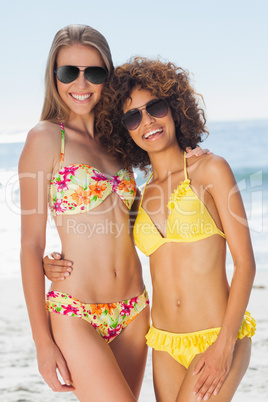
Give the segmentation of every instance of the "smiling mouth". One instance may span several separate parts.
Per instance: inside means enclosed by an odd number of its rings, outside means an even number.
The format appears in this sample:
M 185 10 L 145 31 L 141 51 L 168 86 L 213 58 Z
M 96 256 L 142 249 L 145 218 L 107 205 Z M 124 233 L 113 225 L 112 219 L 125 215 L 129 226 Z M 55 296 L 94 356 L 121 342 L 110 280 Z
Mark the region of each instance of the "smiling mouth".
M 157 129 L 149 132 L 144 135 L 143 137 L 146 139 L 147 139 L 151 138 L 157 134 L 162 133 L 163 131 L 162 127 L 161 129 Z
M 75 99 L 79 101 L 84 101 L 88 99 L 92 96 L 92 93 L 84 94 L 78 94 L 70 93 L 71 96 Z

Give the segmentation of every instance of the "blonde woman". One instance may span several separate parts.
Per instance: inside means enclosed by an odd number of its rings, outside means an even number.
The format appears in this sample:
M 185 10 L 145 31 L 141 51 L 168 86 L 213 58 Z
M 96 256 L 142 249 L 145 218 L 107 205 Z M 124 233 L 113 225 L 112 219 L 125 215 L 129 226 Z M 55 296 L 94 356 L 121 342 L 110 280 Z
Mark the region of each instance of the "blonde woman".
M 129 211 L 135 199 L 136 185 L 131 170 L 125 169 L 117 159 L 106 151 L 96 137 L 95 122 L 95 108 L 100 99 L 104 84 L 113 72 L 113 65 L 109 47 L 104 37 L 93 28 L 83 25 L 70 25 L 60 30 L 55 36 L 49 54 L 46 72 L 46 90 L 41 120 L 29 133 L 19 163 L 21 202 L 21 261 L 23 286 L 36 349 L 39 369 L 43 377 L 52 390 L 61 392 L 73 391 L 80 401 L 133 401 L 138 400 L 146 362 L 147 348 L 144 338 L 149 326 L 149 300 L 143 281 L 141 267 L 129 228 Z M 47 200 L 56 225 L 62 246 L 62 255 L 73 262 L 73 273 L 65 281 L 53 283 L 46 297 L 42 260 L 45 248 L 47 213 Z M 57 369 L 63 378 L 63 385 L 58 378 Z

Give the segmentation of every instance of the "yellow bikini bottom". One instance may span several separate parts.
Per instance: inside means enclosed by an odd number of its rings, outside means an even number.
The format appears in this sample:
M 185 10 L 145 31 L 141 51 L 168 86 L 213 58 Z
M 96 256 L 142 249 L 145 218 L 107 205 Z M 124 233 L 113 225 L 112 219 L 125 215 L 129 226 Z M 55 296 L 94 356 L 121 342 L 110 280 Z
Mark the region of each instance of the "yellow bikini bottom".
M 196 355 L 204 352 L 209 346 L 215 342 L 219 333 L 221 328 L 215 328 L 189 333 L 178 334 L 161 330 L 160 330 L 152 326 L 146 336 L 147 345 L 158 351 L 167 351 L 172 357 L 186 368 L 188 368 L 192 360 Z M 256 323 L 253 317 L 251 317 L 250 313 L 246 311 L 240 328 L 237 335 L 237 339 L 241 339 L 246 336 L 251 338 L 255 333 Z

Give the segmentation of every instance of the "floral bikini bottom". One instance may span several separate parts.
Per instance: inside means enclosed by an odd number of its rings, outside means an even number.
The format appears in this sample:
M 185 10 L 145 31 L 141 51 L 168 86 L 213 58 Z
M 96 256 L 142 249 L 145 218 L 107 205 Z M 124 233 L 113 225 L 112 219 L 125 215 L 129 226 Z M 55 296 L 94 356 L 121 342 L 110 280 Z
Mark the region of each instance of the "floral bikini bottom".
M 96 330 L 109 344 L 115 337 L 121 333 L 122 329 L 126 327 L 149 303 L 148 292 L 147 294 L 146 288 L 141 295 L 121 302 L 97 304 L 87 304 L 83 303 L 69 295 L 64 293 L 52 291 L 48 292 L 46 298 L 46 309 L 51 312 L 67 316 L 82 318 L 91 324 Z

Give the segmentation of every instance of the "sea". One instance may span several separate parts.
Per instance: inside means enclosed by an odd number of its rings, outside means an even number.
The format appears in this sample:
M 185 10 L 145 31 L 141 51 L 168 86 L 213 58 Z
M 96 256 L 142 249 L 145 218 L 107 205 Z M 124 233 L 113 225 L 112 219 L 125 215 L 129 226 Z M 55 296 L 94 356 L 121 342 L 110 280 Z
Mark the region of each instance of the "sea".
M 37 363 L 21 284 L 19 256 L 20 244 L 20 211 L 19 188 L 17 169 L 18 162 L 27 134 L 25 130 L 0 132 L 0 293 L 1 297 L 0 322 L 0 402 L 76 402 L 76 398 L 72 393 L 64 394 L 53 393 L 45 383 L 38 372 Z M 250 366 L 238 389 L 233 401 L 240 402 L 258 401 L 263 402 L 268 400 L 268 365 L 267 361 L 268 345 L 268 306 L 267 302 L 268 292 L 268 159 L 268 119 L 257 121 L 215 122 L 208 125 L 210 136 L 200 145 L 214 153 L 222 156 L 228 161 L 235 175 L 246 209 L 257 267 L 257 280 L 252 292 L 249 309 L 257 321 L 257 331 L 253 339 L 252 356 Z M 151 350 L 149 350 L 144 379 L 139 402 L 155 402 L 152 378 L 152 361 Z M 46 253 L 61 249 L 56 230 L 51 221 L 48 220 Z M 139 252 L 143 268 L 143 274 L 146 286 L 150 296 L 152 291 L 147 258 Z M 140 171 L 135 171 L 137 183 L 140 187 L 146 180 Z M 232 260 L 229 251 L 227 257 L 227 271 L 232 274 Z
M 210 134 L 200 145 L 214 153 L 225 158 L 232 168 L 241 192 L 247 214 L 258 270 L 268 270 L 268 260 L 267 256 L 268 238 L 268 120 L 251 121 L 213 122 L 208 125 Z M 19 157 L 22 150 L 27 133 L 21 129 L 16 131 L 0 132 L 0 250 L 1 254 L 0 275 L 8 276 L 19 275 L 19 264 L 17 263 L 19 256 L 20 216 L 19 197 L 19 187 L 17 169 Z M 58 251 L 60 246 L 52 222 L 48 225 L 47 248 L 50 253 L 50 247 L 56 247 Z M 137 183 L 140 187 L 145 181 L 143 172 L 135 171 Z M 227 256 L 227 269 L 232 263 L 229 255 Z M 147 259 L 141 255 L 141 259 L 148 263 Z

